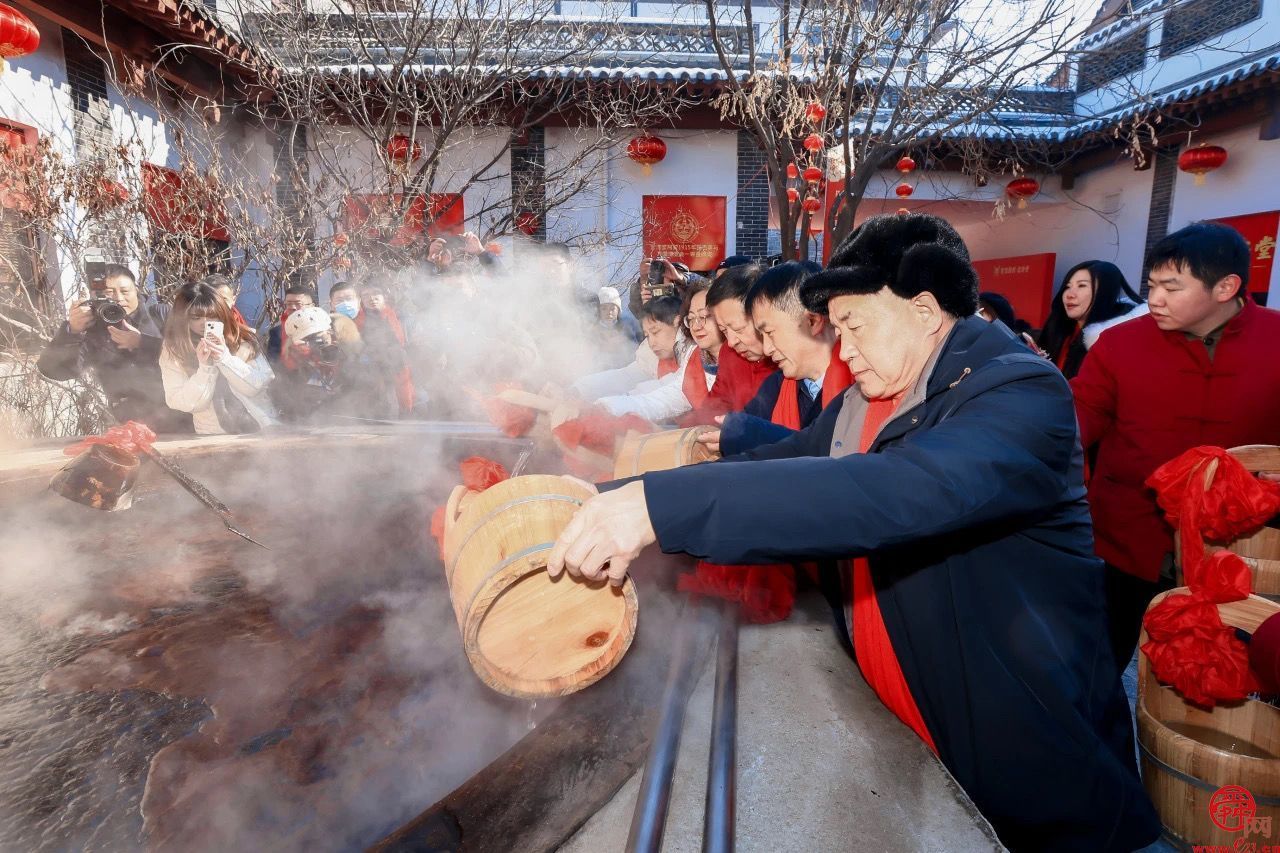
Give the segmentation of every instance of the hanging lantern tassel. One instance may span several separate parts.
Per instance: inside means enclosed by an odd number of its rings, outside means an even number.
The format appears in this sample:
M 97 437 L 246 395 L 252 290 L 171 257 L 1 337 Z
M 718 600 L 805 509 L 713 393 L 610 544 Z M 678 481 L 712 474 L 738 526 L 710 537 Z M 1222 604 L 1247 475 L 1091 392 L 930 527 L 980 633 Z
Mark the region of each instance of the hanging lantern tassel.
M 1009 182 L 1005 189 L 1007 194 L 1018 199 L 1018 209 L 1026 209 L 1028 205 L 1028 199 L 1036 195 L 1040 189 L 1040 185 L 1037 180 L 1027 177 L 1022 177 Z

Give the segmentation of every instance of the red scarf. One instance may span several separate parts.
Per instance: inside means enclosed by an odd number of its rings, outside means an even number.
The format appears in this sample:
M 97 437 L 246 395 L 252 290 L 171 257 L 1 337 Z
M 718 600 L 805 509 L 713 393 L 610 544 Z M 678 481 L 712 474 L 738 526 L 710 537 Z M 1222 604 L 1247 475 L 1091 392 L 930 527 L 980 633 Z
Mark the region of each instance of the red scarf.
M 742 410 L 755 396 L 764 380 L 776 371 L 776 366 L 768 359 L 750 363 L 729 346 L 724 344 L 719 353 L 716 379 L 705 401 L 680 420 L 680 426 L 713 425 L 717 416 Z
M 869 684 L 884 704 L 922 739 L 936 755 L 937 749 L 909 689 L 885 627 L 873 584 L 868 559 L 863 556 L 853 559 L 852 624 L 852 639 L 858 666 Z M 869 403 L 860 438 L 859 452 L 865 453 L 881 427 L 892 415 L 898 404 L 898 400 L 874 400 Z
M 784 379 L 781 385 L 779 396 L 771 415 L 772 423 L 794 430 L 803 429 L 798 399 L 798 380 Z M 833 346 L 830 360 L 821 386 L 821 406 L 824 410 L 828 404 L 846 390 L 852 383 L 852 375 L 847 365 L 839 356 L 838 340 Z
M 686 366 L 682 382 L 682 390 L 685 397 L 695 410 L 707 399 L 710 390 L 707 385 L 706 375 L 701 352 L 697 352 L 691 357 Z

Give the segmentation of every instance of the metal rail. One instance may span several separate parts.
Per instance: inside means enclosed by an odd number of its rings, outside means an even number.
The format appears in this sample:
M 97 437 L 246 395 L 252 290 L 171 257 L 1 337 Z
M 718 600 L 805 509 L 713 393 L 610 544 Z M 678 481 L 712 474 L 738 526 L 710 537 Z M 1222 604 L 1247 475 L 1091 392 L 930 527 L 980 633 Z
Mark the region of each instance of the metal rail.
M 682 612 L 678 625 L 657 728 L 647 758 L 626 848 L 629 853 L 657 853 L 661 848 L 669 804 L 674 771 L 687 703 L 693 684 L 694 655 L 693 650 L 697 623 L 701 619 L 702 607 L 691 602 Z
M 733 853 L 735 829 L 736 757 L 738 645 L 739 629 L 737 606 L 725 604 L 721 606 L 717 653 L 717 663 L 712 722 L 708 778 L 704 816 L 703 853 Z

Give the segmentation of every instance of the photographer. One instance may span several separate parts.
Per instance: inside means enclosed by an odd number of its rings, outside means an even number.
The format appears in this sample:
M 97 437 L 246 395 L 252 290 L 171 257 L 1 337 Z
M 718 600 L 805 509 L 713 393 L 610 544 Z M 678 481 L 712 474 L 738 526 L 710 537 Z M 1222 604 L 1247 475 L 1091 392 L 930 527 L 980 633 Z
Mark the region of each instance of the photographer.
M 106 267 L 101 289 L 96 289 L 92 297 L 77 301 L 68 312 L 68 319 L 59 329 L 38 360 L 38 368 L 45 377 L 58 381 L 83 378 L 91 370 L 102 387 L 113 416 L 120 421 L 139 420 L 158 433 L 192 432 L 191 417 L 166 407 L 158 362 L 164 325 L 170 309 L 140 293 L 134 274 L 125 266 L 112 264 Z
M 687 265 L 679 262 L 673 262 L 665 258 L 647 258 L 642 260 L 640 267 L 640 292 L 642 304 L 657 296 L 670 295 L 683 299 L 689 285 L 708 281 L 704 277 L 691 271 Z
M 336 333 L 335 321 L 345 319 L 340 315 L 331 315 L 316 306 L 294 312 L 286 323 L 287 347 L 276 382 L 272 387 L 273 397 L 283 419 L 292 422 L 306 422 L 328 415 L 346 415 L 364 418 L 384 419 L 397 417 L 399 409 L 394 389 L 377 379 L 374 368 L 362 354 L 363 346 L 359 337 L 346 337 Z

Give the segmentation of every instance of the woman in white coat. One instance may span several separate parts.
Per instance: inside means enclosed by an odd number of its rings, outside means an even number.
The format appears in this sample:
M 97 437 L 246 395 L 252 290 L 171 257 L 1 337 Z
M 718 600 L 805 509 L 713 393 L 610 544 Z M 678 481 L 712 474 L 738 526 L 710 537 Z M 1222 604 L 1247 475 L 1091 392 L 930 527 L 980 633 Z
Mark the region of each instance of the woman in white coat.
M 279 422 L 267 388 L 275 376 L 253 331 L 241 323 L 213 289 L 199 282 L 187 282 L 177 293 L 165 328 L 159 361 L 167 406 L 173 409 L 191 413 L 197 434 L 233 434 L 254 432 Z

